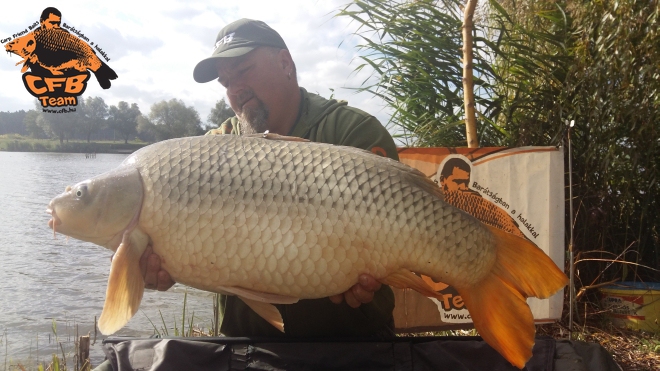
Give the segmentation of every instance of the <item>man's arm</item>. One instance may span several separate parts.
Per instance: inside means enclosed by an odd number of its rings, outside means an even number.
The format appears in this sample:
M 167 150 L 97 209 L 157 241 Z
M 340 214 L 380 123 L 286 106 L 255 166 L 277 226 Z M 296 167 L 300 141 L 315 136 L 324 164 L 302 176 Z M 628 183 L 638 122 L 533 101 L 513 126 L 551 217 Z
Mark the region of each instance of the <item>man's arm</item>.
M 332 144 L 337 144 L 365 149 L 370 151 L 375 154 L 391 158 L 395 160 L 399 160 L 398 153 L 395 143 L 391 135 L 383 125 L 373 116 L 367 116 L 360 121 L 347 127 L 341 127 L 345 122 L 339 120 L 334 132 L 328 134 L 336 137 L 336 141 Z M 345 121 L 350 123 L 350 120 Z

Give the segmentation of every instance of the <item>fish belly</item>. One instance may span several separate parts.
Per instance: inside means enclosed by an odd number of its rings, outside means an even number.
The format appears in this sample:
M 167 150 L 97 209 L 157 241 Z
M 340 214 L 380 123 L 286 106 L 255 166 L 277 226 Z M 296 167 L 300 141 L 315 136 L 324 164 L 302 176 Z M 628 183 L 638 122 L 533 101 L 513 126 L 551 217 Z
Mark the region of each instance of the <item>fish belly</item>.
M 471 216 L 445 203 L 435 188 L 423 174 L 398 162 L 353 148 L 323 144 L 241 137 L 227 135 L 176 139 L 150 146 L 126 159 L 138 167 L 143 179 L 145 194 L 139 225 L 152 239 L 155 252 L 161 256 L 164 267 L 178 282 L 209 291 L 219 291 L 220 287 L 238 286 L 252 290 L 303 298 L 323 297 L 343 292 L 356 283 L 359 275 L 366 272 L 380 279 L 401 268 L 424 274 L 458 287 L 473 284 L 483 278 L 494 262 L 495 254 L 489 232 Z

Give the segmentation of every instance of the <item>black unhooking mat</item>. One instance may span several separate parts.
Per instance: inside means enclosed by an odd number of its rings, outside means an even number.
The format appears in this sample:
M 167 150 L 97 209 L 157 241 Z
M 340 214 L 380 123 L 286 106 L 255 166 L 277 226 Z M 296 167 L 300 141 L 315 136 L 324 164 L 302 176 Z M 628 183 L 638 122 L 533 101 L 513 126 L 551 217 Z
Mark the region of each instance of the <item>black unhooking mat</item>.
M 129 370 L 290 370 L 412 370 L 418 371 L 429 370 L 472 371 L 490 370 L 499 371 L 514 371 L 518 370 L 478 337 L 432 337 L 396 338 L 389 341 L 376 341 L 372 339 L 354 339 L 281 341 L 270 339 L 238 338 L 169 338 L 155 339 L 110 337 L 103 342 L 107 360 L 104 370 L 124 371 Z M 621 371 L 618 366 L 600 345 L 575 341 L 556 340 L 546 337 L 538 337 L 533 350 L 533 356 L 524 369 L 528 371 Z

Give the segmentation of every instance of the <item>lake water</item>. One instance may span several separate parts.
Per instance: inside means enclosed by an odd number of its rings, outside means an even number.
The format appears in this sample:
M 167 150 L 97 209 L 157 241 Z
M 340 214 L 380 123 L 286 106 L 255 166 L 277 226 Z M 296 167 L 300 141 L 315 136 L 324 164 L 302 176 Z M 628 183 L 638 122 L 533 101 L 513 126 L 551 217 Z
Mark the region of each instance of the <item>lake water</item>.
M 99 246 L 58 235 L 56 240 L 47 225 L 50 216 L 46 211 L 49 200 L 64 191 L 65 187 L 112 169 L 121 163 L 127 155 L 99 154 L 94 159 L 86 159 L 84 154 L 0 152 L 0 369 L 9 364 L 19 362 L 34 366 L 37 359 L 45 361 L 52 358 L 52 352 L 62 353 L 52 328 L 55 319 L 58 340 L 67 352 L 72 352 L 76 329 L 80 335 L 90 333 L 94 339 L 94 319 L 101 314 L 112 252 Z M 176 285 L 167 292 L 146 291 L 139 310 L 129 323 L 115 335 L 148 337 L 155 333 L 151 320 L 160 332 L 163 326 L 162 316 L 172 336 L 175 319 L 180 329 L 185 290 L 187 290 L 187 313 L 194 314 L 194 323 L 207 329 L 211 326 L 213 294 Z M 102 336 L 99 331 L 95 344 L 90 349 L 93 367 L 104 359 L 101 344 Z M 72 353 L 66 357 L 68 362 L 74 360 Z

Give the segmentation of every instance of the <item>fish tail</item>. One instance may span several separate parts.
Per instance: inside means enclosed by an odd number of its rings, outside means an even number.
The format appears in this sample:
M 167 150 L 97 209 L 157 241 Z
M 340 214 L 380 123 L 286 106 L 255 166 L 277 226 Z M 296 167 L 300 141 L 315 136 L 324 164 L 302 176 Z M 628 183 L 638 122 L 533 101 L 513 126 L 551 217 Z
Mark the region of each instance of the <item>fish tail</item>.
M 103 89 L 107 89 L 111 87 L 111 83 L 110 80 L 114 80 L 118 77 L 114 70 L 109 67 L 108 65 L 101 61 L 101 66 L 95 71 L 93 71 L 97 80 L 99 84 Z
M 494 266 L 488 275 L 476 285 L 458 289 L 471 316 L 475 327 L 483 339 L 515 366 L 522 369 L 527 361 L 531 358 L 535 332 L 534 318 L 526 301 L 527 297 L 547 298 L 568 284 L 568 278 L 545 253 L 531 242 L 487 225 L 494 237 L 497 257 Z

